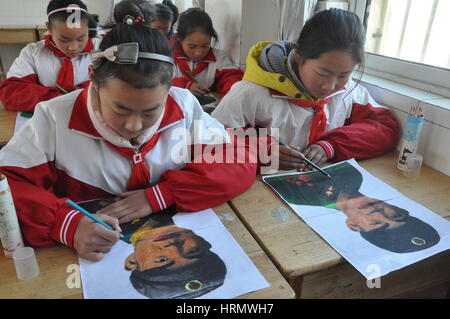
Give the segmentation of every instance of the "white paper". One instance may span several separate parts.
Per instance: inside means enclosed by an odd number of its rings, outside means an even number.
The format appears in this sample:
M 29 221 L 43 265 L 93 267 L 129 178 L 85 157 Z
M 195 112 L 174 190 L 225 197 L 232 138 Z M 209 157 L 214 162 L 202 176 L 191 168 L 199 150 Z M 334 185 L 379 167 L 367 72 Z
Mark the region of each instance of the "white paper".
M 14 134 L 16 134 L 20 129 L 20 128 L 30 119 L 22 116 L 21 117 L 21 112 L 18 112 L 16 118 L 15 126 L 14 130 Z
M 179 213 L 174 216 L 173 220 L 176 226 L 192 230 L 212 245 L 211 251 L 221 258 L 226 267 L 226 273 L 223 285 L 199 297 L 199 299 L 220 298 L 228 299 L 250 292 L 265 288 L 270 286 L 246 254 L 210 208 L 203 211 L 192 213 Z M 134 289 L 130 281 L 130 271 L 124 270 L 124 261 L 134 250 L 131 244 L 119 240 L 109 253 L 105 254 L 104 259 L 98 262 L 92 262 L 79 258 L 84 298 L 111 298 L 126 299 L 130 298 L 143 299 L 148 298 Z
M 443 251 L 450 249 L 450 222 L 417 203 L 404 196 L 396 190 L 373 176 L 358 165 L 354 159 L 346 161 L 361 173 L 363 180 L 359 192 L 371 198 L 380 200 L 408 211 L 410 216 L 415 217 L 428 224 L 436 230 L 440 238 L 436 244 L 428 248 L 414 252 L 400 253 L 381 248 L 364 239 L 358 231 L 354 231 L 346 226 L 347 216 L 340 210 L 321 206 L 301 205 L 290 203 L 274 188 L 275 190 L 303 220 L 323 238 L 367 279 L 377 278 Z M 295 176 L 300 173 L 290 173 L 263 177 L 264 182 L 274 176 Z

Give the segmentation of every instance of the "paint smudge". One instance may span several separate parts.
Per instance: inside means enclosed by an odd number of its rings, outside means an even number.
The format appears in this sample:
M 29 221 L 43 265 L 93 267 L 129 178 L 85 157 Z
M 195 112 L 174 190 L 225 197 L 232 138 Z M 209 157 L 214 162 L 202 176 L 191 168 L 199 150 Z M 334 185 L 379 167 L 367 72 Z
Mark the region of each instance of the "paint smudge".
M 270 210 L 270 215 L 275 219 L 279 221 L 284 222 L 288 220 L 292 217 L 292 215 L 289 209 L 285 207 L 279 206 L 280 207 L 275 207 Z

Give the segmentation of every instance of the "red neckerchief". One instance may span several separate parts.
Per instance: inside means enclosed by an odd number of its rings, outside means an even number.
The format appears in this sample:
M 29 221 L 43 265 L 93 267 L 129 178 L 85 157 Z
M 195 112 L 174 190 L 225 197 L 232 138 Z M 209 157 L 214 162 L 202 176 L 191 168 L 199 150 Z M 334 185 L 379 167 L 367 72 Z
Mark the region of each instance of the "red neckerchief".
M 105 143 L 123 156 L 132 159 L 132 169 L 130 178 L 127 185 L 127 190 L 129 191 L 147 188 L 150 186 L 150 177 L 149 168 L 145 160 L 146 154 L 155 146 L 159 139 L 161 132 L 154 135 L 150 139 L 150 140 L 143 144 L 138 150 L 130 148 L 125 148 L 116 146 L 105 140 Z
M 188 63 L 189 59 L 185 54 L 181 48 L 179 48 L 174 55 L 174 59 L 180 70 L 184 75 L 190 79 L 189 72 L 193 76 L 197 75 L 207 68 L 210 62 L 215 62 L 216 60 L 214 53 L 211 47 L 206 56 L 200 61 L 196 63 L 196 66 L 194 70 L 191 70 Z
M 319 140 L 325 131 L 327 120 L 326 114 L 324 110 L 324 106 L 329 102 L 330 98 L 325 99 L 320 101 L 310 101 L 290 98 L 286 99 L 291 103 L 295 104 L 302 107 L 309 107 L 313 109 L 314 113 L 311 125 L 309 137 L 309 143 L 308 145 L 313 143 Z M 269 89 L 271 94 L 277 96 L 285 96 L 285 95 L 273 89 Z
M 185 118 L 182 110 L 173 97 L 169 94 L 166 104 L 162 121 L 158 129 L 162 131 L 156 134 L 152 137 L 137 150 L 130 148 L 126 148 L 118 147 L 104 140 L 107 145 L 123 156 L 131 159 L 133 165 L 131 175 L 127 185 L 127 190 L 133 190 L 142 189 L 150 186 L 150 175 L 149 168 L 145 160 L 145 155 L 155 146 L 159 139 L 160 135 L 165 127 Z M 89 116 L 87 104 L 88 88 L 85 88 L 79 95 L 75 101 L 71 116 L 69 123 L 69 129 L 81 132 L 96 137 L 102 137 L 96 130 Z
M 44 45 L 54 53 L 58 57 L 64 57 L 62 64 L 57 77 L 56 84 L 64 89 L 69 92 L 75 89 L 74 80 L 74 70 L 71 58 L 66 55 L 55 46 L 50 35 L 46 35 L 45 38 Z M 85 47 L 81 53 L 87 53 L 92 51 L 94 47 L 93 43 L 91 38 L 89 38 L 87 43 Z

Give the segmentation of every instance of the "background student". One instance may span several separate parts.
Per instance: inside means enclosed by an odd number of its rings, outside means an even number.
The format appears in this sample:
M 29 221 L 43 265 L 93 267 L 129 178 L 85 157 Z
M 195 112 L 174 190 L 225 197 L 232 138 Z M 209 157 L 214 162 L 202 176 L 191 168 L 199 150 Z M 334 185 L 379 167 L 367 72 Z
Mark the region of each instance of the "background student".
M 170 39 L 174 36 L 175 32 L 174 24 L 177 22 L 179 14 L 178 8 L 169 0 L 165 0 L 161 3 L 155 4 L 156 12 L 156 18 L 154 22 L 152 22 L 151 27 L 157 29 L 169 39 Z
M 147 0 L 123 0 L 115 5 L 113 13 L 114 19 L 116 23 L 127 23 L 131 24 L 136 23 L 142 23 L 147 26 L 151 26 L 151 24 L 156 20 L 156 15 L 155 6 Z M 140 21 L 133 21 L 132 17 Z M 128 14 L 124 14 L 125 11 Z
M 176 65 L 175 76 L 173 85 L 189 89 L 194 95 L 201 96 L 208 92 L 217 92 L 222 96 L 226 94 L 234 83 L 242 79 L 243 72 L 236 66 L 232 63 L 230 59 L 224 51 L 213 48 L 214 44 L 219 40 L 210 17 L 206 12 L 199 8 L 191 8 L 180 14 L 174 46 L 174 58 Z M 212 45 L 212 38 L 214 41 Z
M 86 5 L 81 0 L 50 0 L 47 9 L 48 22 L 46 22 L 49 35 L 43 40 L 36 43 L 31 43 L 24 47 L 12 65 L 7 75 L 7 79 L 0 84 L 0 100 L 6 109 L 11 110 L 33 112 L 36 104 L 88 85 L 89 81 L 88 67 L 91 63 L 90 52 L 98 46 L 100 40 L 89 38 L 97 36 L 93 32 L 89 33 L 89 27 L 96 28 L 96 21 L 88 14 Z M 81 21 L 76 21 L 79 16 Z
M 116 24 L 101 42 L 100 52 L 93 56 L 93 65 L 90 69 L 91 81 L 89 87 L 40 104 L 34 115 L 0 152 L 0 171 L 8 177 L 25 241 L 31 246 L 44 247 L 52 246 L 59 242 L 76 249 L 80 257 L 99 261 L 119 238 L 117 233 L 92 221 L 66 204 L 67 197 L 76 202 L 115 196 L 119 200 L 101 211 L 100 218 L 118 230 L 118 225 L 173 206 L 178 211 L 196 211 L 215 206 L 232 198 L 252 185 L 256 172 L 256 164 L 203 160 L 202 154 L 180 152 L 193 148 L 202 149 L 214 143 L 215 157 L 225 153 L 229 136 L 222 125 L 205 113 L 189 91 L 171 86 L 174 66 L 168 41 L 159 31 L 151 29 L 134 16 L 135 24 Z M 137 54 L 142 55 L 131 65 L 129 60 Z M 117 45 L 118 51 L 111 50 Z
M 303 155 L 319 165 L 329 160 L 339 161 L 350 158 L 362 159 L 378 156 L 391 149 L 397 144 L 399 133 L 398 125 L 393 115 L 388 109 L 377 104 L 365 89 L 350 78 L 354 68 L 363 62 L 365 33 L 361 22 L 355 14 L 337 9 L 332 9 L 318 12 L 304 26 L 296 43 L 282 41 L 273 43 L 261 42 L 252 47 L 247 58 L 247 68 L 242 82 L 237 82 L 211 115 L 228 127 L 255 127 L 278 128 L 280 141 L 295 148 L 303 154 L 280 145 L 280 169 L 289 169 L 308 170 L 312 169 L 302 161 Z

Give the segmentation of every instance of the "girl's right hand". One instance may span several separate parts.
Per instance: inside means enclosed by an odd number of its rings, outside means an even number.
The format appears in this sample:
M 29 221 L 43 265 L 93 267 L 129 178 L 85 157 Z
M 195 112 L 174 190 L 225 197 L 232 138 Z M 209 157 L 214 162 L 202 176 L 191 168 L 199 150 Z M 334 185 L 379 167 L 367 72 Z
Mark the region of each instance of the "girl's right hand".
M 279 146 L 279 169 L 282 170 L 297 170 L 301 168 L 303 164 L 303 160 L 304 156 L 300 151 L 301 150 L 297 147 L 292 147 L 293 149 L 280 145 Z
M 101 214 L 96 214 L 96 217 L 108 224 L 117 231 L 113 231 L 96 222 L 85 216 L 80 220 L 74 235 L 74 247 L 80 257 L 93 261 L 98 261 L 102 259 L 105 253 L 109 252 L 114 244 L 119 240 L 119 233 L 120 229 L 118 219 L 113 217 Z
M 195 95 L 202 96 L 206 93 L 210 91 L 209 88 L 197 82 L 194 82 L 190 87 L 190 91 Z

